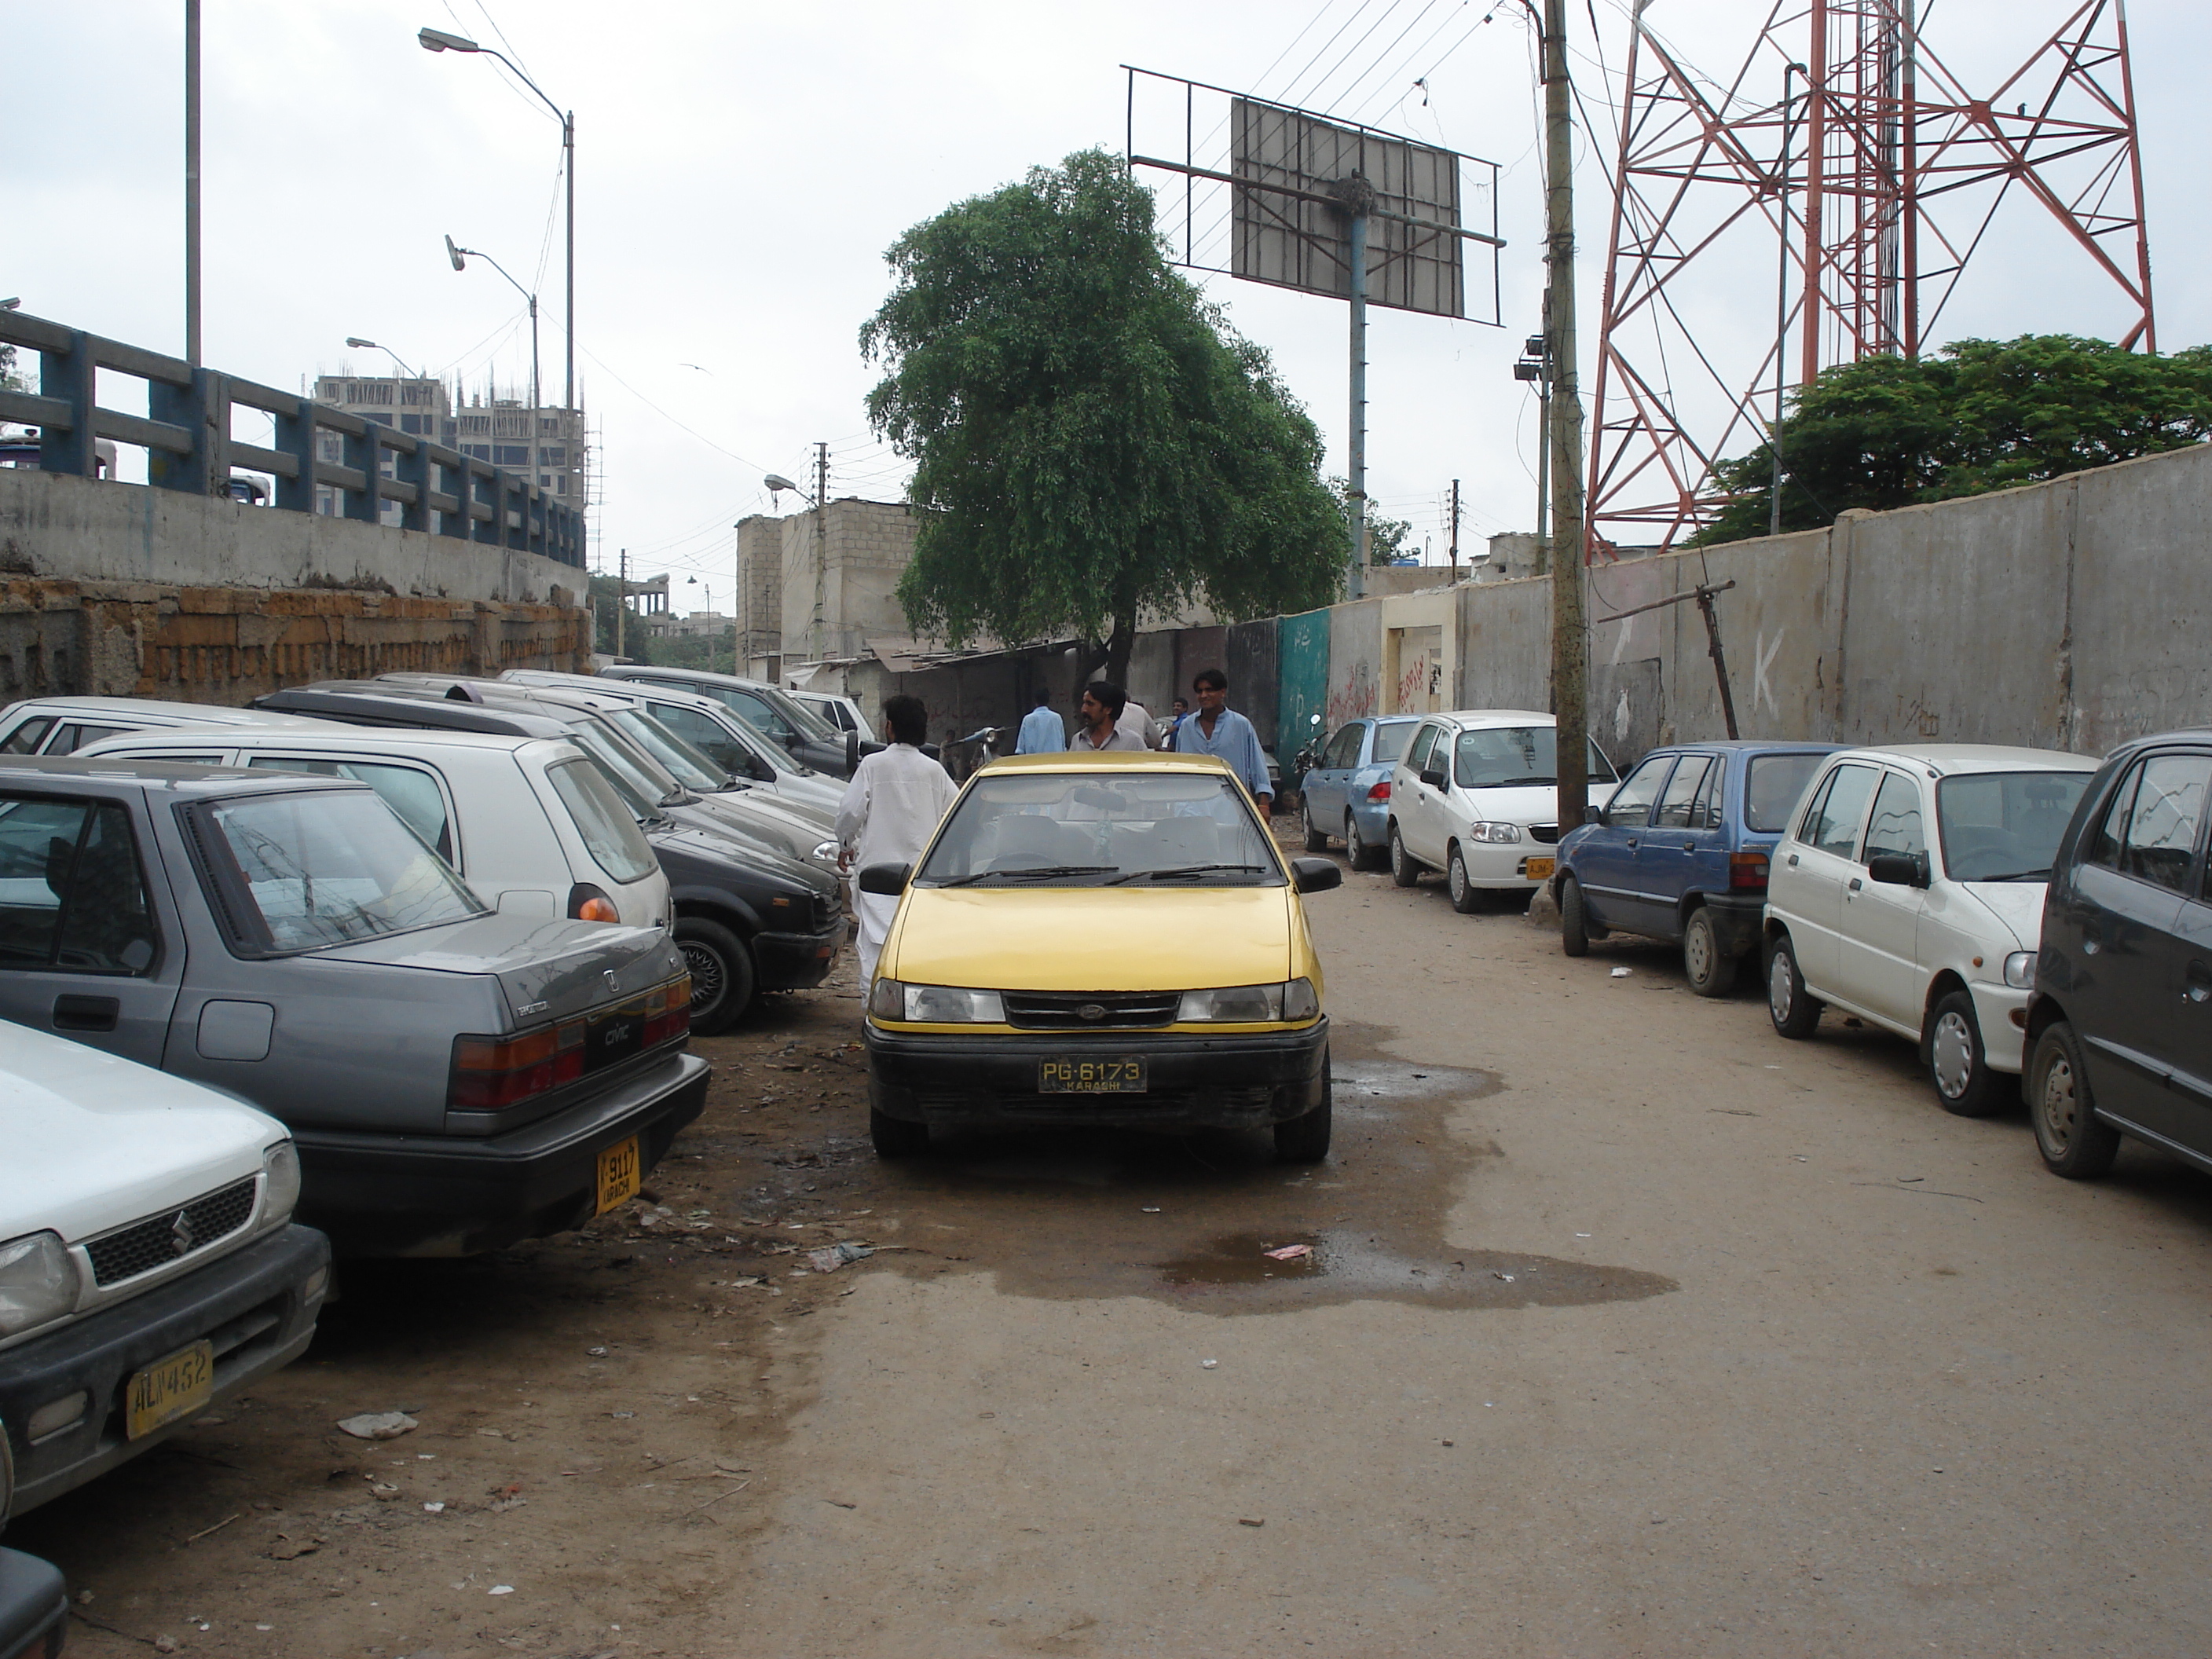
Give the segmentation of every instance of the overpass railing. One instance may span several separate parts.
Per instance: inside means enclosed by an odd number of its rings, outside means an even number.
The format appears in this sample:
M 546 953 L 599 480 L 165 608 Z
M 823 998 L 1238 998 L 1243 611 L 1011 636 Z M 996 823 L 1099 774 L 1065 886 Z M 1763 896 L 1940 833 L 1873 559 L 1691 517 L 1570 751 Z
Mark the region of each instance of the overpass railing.
M 586 563 L 584 515 L 532 481 L 430 441 L 299 396 L 16 312 L 0 312 L 0 342 L 39 353 L 38 393 L 0 390 L 0 419 L 38 427 L 40 469 L 88 477 L 99 476 L 100 440 L 144 447 L 150 485 L 198 495 L 227 496 L 234 470 L 258 471 L 276 477 L 275 508 L 313 514 L 319 486 L 332 489 L 340 517 L 371 524 L 383 524 L 385 503 L 398 504 L 400 527 L 536 553 L 581 568 Z M 136 377 L 146 385 L 148 414 L 143 417 L 100 405 L 96 390 L 101 369 Z M 274 447 L 242 441 L 233 435 L 234 411 L 243 406 L 274 417 Z M 321 459 L 320 434 L 338 435 L 342 459 Z

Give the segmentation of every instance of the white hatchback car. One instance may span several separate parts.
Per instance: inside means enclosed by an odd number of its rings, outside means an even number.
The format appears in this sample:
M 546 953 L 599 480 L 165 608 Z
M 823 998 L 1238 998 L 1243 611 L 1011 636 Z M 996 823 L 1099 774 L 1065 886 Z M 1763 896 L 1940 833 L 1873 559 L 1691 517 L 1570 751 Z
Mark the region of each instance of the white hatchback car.
M 1529 894 L 1551 878 L 1559 840 L 1555 720 L 1549 713 L 1493 708 L 1438 714 L 1425 717 L 1407 744 L 1392 775 L 1387 832 L 1391 873 L 1396 885 L 1413 886 L 1424 868 L 1444 872 L 1455 908 L 1465 914 L 1479 908 L 1484 890 Z M 1619 781 L 1613 768 L 1593 739 L 1588 745 L 1589 801 L 1601 807 Z
M 1997 1109 L 2006 1095 L 1996 1078 L 2021 1072 L 2027 1000 L 2033 983 L 2045 888 L 2060 838 L 2099 762 L 2067 752 L 1972 744 L 1851 750 L 1832 755 L 1813 779 L 1771 860 L 1764 930 L 1769 1012 L 1777 1031 L 1787 1038 L 1811 1036 L 1825 1003 L 1918 1042 L 1940 1102 L 1955 1115 L 1978 1115 Z
M 115 757 L 322 774 L 365 781 L 493 908 L 507 914 L 666 927 L 672 910 L 669 884 L 635 820 L 593 762 L 566 738 L 520 738 L 466 732 L 373 729 L 316 721 L 314 732 L 208 726 L 116 737 L 78 752 L 86 759 Z

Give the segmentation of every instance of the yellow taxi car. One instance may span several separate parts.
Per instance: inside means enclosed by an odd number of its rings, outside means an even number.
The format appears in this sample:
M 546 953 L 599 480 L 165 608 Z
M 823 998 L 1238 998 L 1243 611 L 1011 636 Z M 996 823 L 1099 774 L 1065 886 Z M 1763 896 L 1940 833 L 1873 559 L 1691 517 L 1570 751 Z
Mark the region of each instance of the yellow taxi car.
M 1315 1163 L 1328 1152 L 1332 1107 L 1322 976 L 1299 896 L 1339 886 L 1340 869 L 1327 859 L 1285 860 L 1235 774 L 1212 756 L 1080 751 L 997 760 L 971 776 L 916 866 L 872 865 L 858 875 L 863 892 L 902 896 L 868 993 L 866 1030 L 874 1147 L 887 1159 L 920 1153 L 936 1127 L 1084 1125 L 1162 1129 L 1271 1127 L 1279 1159 Z

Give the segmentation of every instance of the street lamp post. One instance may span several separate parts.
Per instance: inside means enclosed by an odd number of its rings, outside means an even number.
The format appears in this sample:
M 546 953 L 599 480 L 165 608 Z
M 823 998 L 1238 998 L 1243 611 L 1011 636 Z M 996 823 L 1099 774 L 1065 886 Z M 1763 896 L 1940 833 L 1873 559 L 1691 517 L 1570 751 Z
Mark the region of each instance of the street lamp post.
M 345 343 L 349 348 L 378 350 L 389 356 L 405 378 L 418 380 L 428 378 L 411 369 L 391 349 L 383 347 L 374 340 L 356 337 L 348 337 Z
M 513 61 L 501 53 L 462 36 L 426 27 L 418 31 L 418 42 L 427 52 L 438 52 L 450 51 L 492 56 L 502 63 L 546 105 L 562 125 L 566 192 L 565 331 L 566 335 L 564 409 L 574 410 L 574 207 L 575 176 L 574 112 L 563 112 Z M 533 390 L 533 407 L 537 406 L 537 395 Z M 531 301 L 535 319 L 535 299 Z
M 540 406 L 539 365 L 537 296 L 516 280 L 493 258 L 478 251 L 461 247 L 447 234 L 445 240 L 450 262 L 456 271 L 465 270 L 466 258 L 472 257 L 483 259 L 489 264 L 526 298 L 532 333 L 532 374 L 530 400 L 534 424 Z

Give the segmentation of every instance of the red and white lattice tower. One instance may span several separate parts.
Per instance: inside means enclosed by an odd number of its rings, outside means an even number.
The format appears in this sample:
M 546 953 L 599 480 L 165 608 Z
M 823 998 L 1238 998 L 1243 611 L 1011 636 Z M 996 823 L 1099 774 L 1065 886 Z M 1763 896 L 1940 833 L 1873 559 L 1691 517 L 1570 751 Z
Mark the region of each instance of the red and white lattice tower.
M 2124 0 L 2062 0 L 2066 14 L 2045 36 L 2027 32 L 2050 21 L 2052 0 L 2021 0 L 2021 34 L 2038 42 L 2016 70 L 1980 91 L 1970 90 L 1917 33 L 1923 0 L 1777 0 L 1733 79 L 1720 84 L 1692 70 L 1647 26 L 1651 0 L 1637 0 L 1626 70 L 1594 393 L 1588 520 L 1597 557 L 1611 545 L 1673 545 L 1712 516 L 1711 465 L 1762 441 L 1774 413 L 1778 379 L 1794 387 L 1826 367 L 1882 352 L 1916 356 L 1936 331 L 1965 269 L 1999 213 L 2043 215 L 2112 303 L 2058 325 L 2154 350 L 2148 246 Z

